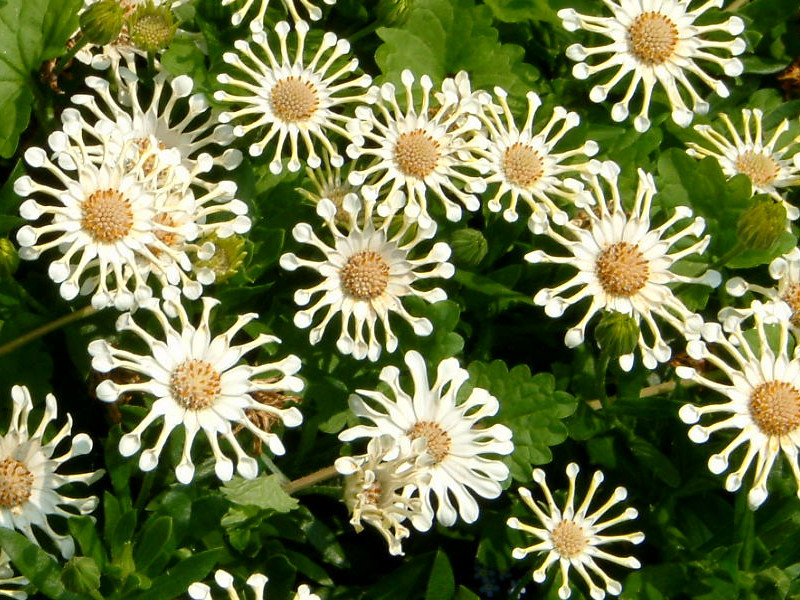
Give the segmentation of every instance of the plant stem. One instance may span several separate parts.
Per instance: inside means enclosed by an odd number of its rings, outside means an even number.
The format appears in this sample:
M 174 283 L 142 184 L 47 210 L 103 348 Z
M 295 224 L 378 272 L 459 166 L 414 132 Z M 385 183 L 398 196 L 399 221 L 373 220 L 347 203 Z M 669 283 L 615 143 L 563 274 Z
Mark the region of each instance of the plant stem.
M 0 355 L 7 354 L 28 343 L 64 326 L 83 319 L 99 311 L 90 305 L 77 311 L 70 313 L 37 328 L 1 346 L 0 347 Z
M 746 4 L 749 0 L 735 0 L 724 10 L 727 11 L 733 11 L 737 10 Z
M 610 354 L 605 351 L 601 351 L 600 357 L 595 364 L 597 385 L 599 389 L 601 403 L 604 407 L 608 407 L 609 403 L 609 399 L 607 395 L 606 386 L 606 378 L 607 372 L 610 362 Z
M 639 394 L 639 398 L 646 398 L 668 393 L 676 389 L 679 385 L 682 387 L 692 387 L 698 385 L 693 381 L 685 381 L 681 382 L 673 381 L 668 381 L 655 385 L 642 388 Z M 593 399 L 586 403 L 594 410 L 600 410 L 605 406 L 601 399 Z M 607 399 L 611 404 L 616 398 L 614 395 Z
M 357 31 L 351 35 L 346 38 L 351 45 L 356 41 L 373 33 L 381 25 L 378 23 L 372 23 Z
M 261 458 L 271 472 L 278 477 L 282 486 L 285 486 L 290 483 L 289 479 L 274 462 L 270 458 L 265 455 L 262 455 Z
M 337 476 L 339 474 L 333 465 L 332 465 L 314 472 L 310 474 L 291 481 L 284 485 L 284 489 L 288 494 L 292 494 L 298 491 Z
M 67 51 L 61 58 L 58 65 L 56 67 L 53 72 L 54 77 L 58 75 L 62 72 L 75 56 L 89 41 L 85 36 L 81 36 L 76 42 L 74 46 Z

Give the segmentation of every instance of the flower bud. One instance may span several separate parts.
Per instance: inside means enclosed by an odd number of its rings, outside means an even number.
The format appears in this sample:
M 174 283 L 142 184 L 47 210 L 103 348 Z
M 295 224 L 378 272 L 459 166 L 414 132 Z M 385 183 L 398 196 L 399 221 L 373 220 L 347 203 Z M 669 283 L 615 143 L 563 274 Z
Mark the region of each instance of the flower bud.
M 202 242 L 211 242 L 215 248 L 214 255 L 205 260 L 200 260 L 196 262 L 196 270 L 208 269 L 214 272 L 214 281 L 218 283 L 224 282 L 237 273 L 248 253 L 244 250 L 245 242 L 245 237 L 235 235 L 222 239 L 212 236 Z
M 90 43 L 98 45 L 107 45 L 118 38 L 122 29 L 125 15 L 123 7 L 117 0 L 102 0 L 90 5 L 81 13 L 79 20 L 81 32 Z
M 786 229 L 787 221 L 786 211 L 782 203 L 764 195 L 754 197 L 754 202 L 740 217 L 737 223 L 737 233 L 741 244 L 747 249 L 760 250 L 767 250 L 774 244 Z
M 8 238 L 0 238 L 0 277 L 4 278 L 13 276 L 17 270 L 20 262 L 20 258 L 17 250 L 13 243 Z
M 640 332 L 637 322 L 629 315 L 614 311 L 605 312 L 595 329 L 595 337 L 601 349 L 613 358 L 615 358 L 632 353 L 637 346 Z
M 129 36 L 133 45 L 144 52 L 155 53 L 167 48 L 171 42 L 178 26 L 168 5 L 156 6 L 152 0 L 148 0 L 146 4 L 140 5 L 130 16 L 127 24 Z
M 486 255 L 488 251 L 488 245 L 487 241 L 481 232 L 470 228 L 457 230 L 453 235 L 451 241 L 451 245 L 453 252 L 454 260 L 465 266 L 474 266 L 480 263 Z

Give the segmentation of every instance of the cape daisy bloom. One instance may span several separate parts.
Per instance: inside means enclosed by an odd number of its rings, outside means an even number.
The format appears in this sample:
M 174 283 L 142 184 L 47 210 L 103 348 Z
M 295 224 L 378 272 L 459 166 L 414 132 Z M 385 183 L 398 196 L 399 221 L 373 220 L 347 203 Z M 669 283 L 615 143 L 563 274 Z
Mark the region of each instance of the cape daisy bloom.
M 225 591 L 228 600 L 243 600 L 234 586 L 234 577 L 226 571 L 220 569 L 215 572 L 214 578 L 218 587 Z M 246 584 L 252 591 L 255 600 L 265 600 L 265 589 L 268 579 L 264 574 L 254 573 L 248 577 Z M 189 596 L 194 600 L 213 600 L 210 586 L 200 582 L 194 582 L 188 589 Z M 291 600 L 320 600 L 320 597 L 312 593 L 307 585 L 301 585 Z
M 455 82 L 451 92 L 439 94 L 439 106 L 431 104 L 433 83 L 430 77 L 423 75 L 418 82 L 422 92 L 421 104 L 416 105 L 414 88 L 416 79 L 410 70 L 404 70 L 401 75 L 406 101 L 405 111 L 398 103 L 395 86 L 389 82 L 372 89 L 368 100 L 375 105 L 357 107 L 356 118 L 349 125 L 354 139 L 347 149 L 348 156 L 355 159 L 363 157 L 370 161 L 368 166 L 350 171 L 349 180 L 353 185 L 362 185 L 362 193 L 369 199 L 386 198 L 390 204 L 405 200 L 407 213 L 426 227 L 431 220 L 428 211 L 428 195 L 432 194 L 443 203 L 448 220 L 458 221 L 463 211 L 454 198 L 472 212 L 478 210 L 480 203 L 475 194 L 486 190 L 486 181 L 481 175 L 489 167 L 477 152 L 485 146 L 485 137 L 477 135 L 481 130 L 481 121 L 467 111 L 474 108 L 473 98 L 466 99 L 455 93 Z
M 745 40 L 736 37 L 730 40 L 708 39 L 705 34 L 717 32 L 737 36 L 744 31 L 744 21 L 735 15 L 725 21 L 706 25 L 698 25 L 694 22 L 711 8 L 723 6 L 723 0 L 710 0 L 689 11 L 691 0 L 601 0 L 614 13 L 610 18 L 581 14 L 571 8 L 559 10 L 558 15 L 568 31 L 586 30 L 610 38 L 611 43 L 596 47 L 586 47 L 575 43 L 567 49 L 567 57 L 579 62 L 573 67 L 573 75 L 581 80 L 608 69 L 617 69 L 608 81 L 593 87 L 589 96 L 593 102 L 604 102 L 612 89 L 630 73 L 631 78 L 623 98 L 614 105 L 611 112 L 612 120 L 623 121 L 629 116 L 629 103 L 641 84 L 643 91 L 642 108 L 634 120 L 635 130 L 642 132 L 650 128 L 649 111 L 653 90 L 657 82 L 663 87 L 672 110 L 672 120 L 684 128 L 692 122 L 693 111 L 702 114 L 708 113 L 709 105 L 700 95 L 687 75 L 694 75 L 721 97 L 728 97 L 729 91 L 724 83 L 712 77 L 697 64 L 699 60 L 719 65 L 727 76 L 738 76 L 744 71 L 740 59 L 725 57 L 726 52 L 734 57 L 745 51 Z M 610 54 L 608 58 L 594 65 L 583 62 L 591 56 Z M 692 102 L 692 110 L 687 107 L 680 86 Z
M 565 235 L 547 223 L 545 233 L 566 249 L 569 254 L 553 256 L 542 250 L 532 251 L 524 257 L 528 262 L 570 265 L 578 270 L 572 278 L 554 288 L 542 288 L 534 297 L 534 302 L 543 307 L 549 317 L 560 317 L 568 307 L 585 299 L 591 300 L 583 318 L 565 334 L 565 343 L 570 349 L 583 343 L 586 326 L 599 311 L 614 311 L 629 315 L 639 324 L 644 321 L 648 332 L 640 331 L 638 344 L 645 367 L 652 369 L 671 358 L 671 350 L 664 339 L 654 316 L 664 320 L 684 336 L 697 337 L 703 324 L 703 317 L 690 311 L 673 293 L 669 283 L 694 283 L 717 287 L 721 279 L 718 272 L 710 270 L 698 276 L 679 275 L 671 270 L 674 264 L 691 254 L 702 254 L 710 242 L 709 235 L 670 254 L 671 247 L 685 238 L 702 234 L 706 224 L 702 218 L 696 217 L 682 229 L 670 234 L 673 225 L 692 216 L 689 207 L 678 206 L 673 215 L 660 225 L 651 229 L 650 215 L 652 199 L 657 190 L 652 176 L 639 169 L 639 182 L 630 217 L 623 208 L 617 183 L 619 168 L 615 163 L 607 162 L 602 165 L 599 175 L 587 178 L 597 205 L 588 209 L 589 224 L 586 229 L 571 221 L 564 225 Z M 632 353 L 619 357 L 622 369 L 631 370 L 634 358 Z M 601 184 L 600 177 L 606 182 L 612 195 L 607 200 Z
M 278 343 L 279 338 L 261 333 L 253 340 L 237 345 L 233 344 L 233 337 L 258 316 L 254 313 L 240 315 L 232 327 L 212 338 L 209 315 L 219 301 L 204 296 L 198 326 L 192 325 L 182 304 L 152 299 L 141 305 L 160 325 L 162 334 L 156 337 L 145 331 L 128 312 L 120 316 L 116 324 L 117 331 L 130 331 L 150 347 L 150 354 L 140 355 L 111 345 L 105 340 L 95 340 L 89 346 L 93 368 L 103 374 L 120 367 L 141 375 L 139 381 L 123 384 L 106 379 L 97 386 L 96 397 L 111 403 L 127 392 L 142 392 L 155 398 L 148 413 L 136 427 L 120 439 L 119 450 L 123 456 L 130 456 L 141 450 L 143 433 L 159 418 L 163 421 L 160 433 L 153 446 L 140 454 L 139 466 L 142 471 L 154 470 L 170 434 L 178 427 L 183 426 L 185 436 L 182 457 L 175 470 L 177 481 L 186 484 L 193 480 L 195 469 L 190 453 L 196 436 L 202 429 L 215 456 L 215 471 L 219 479 L 226 481 L 233 477 L 233 463 L 220 449 L 218 435 L 226 439 L 237 457 L 236 471 L 245 478 L 254 479 L 258 474 L 257 460 L 246 454 L 233 433 L 233 425 L 241 425 L 268 446 L 274 454 L 284 454 L 285 448 L 276 434 L 256 427 L 245 411 L 254 411 L 278 418 L 286 427 L 297 427 L 302 421 L 302 415 L 296 407 L 282 408 L 259 402 L 254 397 L 254 393 L 281 391 L 299 392 L 304 382 L 294 375 L 300 370 L 300 359 L 292 354 L 278 361 L 253 366 L 241 361 L 246 354 L 268 343 Z M 168 316 L 177 317 L 180 329 L 173 328 Z
M 325 279 L 313 287 L 295 292 L 294 299 L 299 306 L 306 306 L 317 295 L 317 301 L 309 307 L 297 312 L 294 318 L 295 325 L 304 328 L 311 326 L 318 312 L 323 312 L 323 317 L 310 331 L 310 343 L 317 344 L 334 315 L 341 312 L 341 326 L 336 348 L 344 354 L 350 354 L 357 359 L 377 360 L 383 348 L 377 338 L 376 323 L 382 323 L 386 350 L 393 353 L 399 343 L 388 318 L 392 311 L 409 323 L 417 335 L 431 335 L 433 328 L 428 319 L 411 315 L 402 304 L 402 297 L 413 295 L 432 303 L 447 299 L 441 287 L 422 291 L 413 286 L 420 280 L 439 277 L 450 278 L 455 268 L 447 261 L 451 251 L 445 242 L 436 242 L 426 253 L 416 247 L 435 236 L 436 226 L 432 221 L 426 228 L 404 215 L 398 229 L 394 211 L 381 218 L 374 213 L 374 203 L 349 193 L 344 199 L 341 211 L 326 197 L 317 204 L 317 212 L 324 220 L 332 239 L 332 244 L 323 241 L 309 224 L 299 222 L 291 232 L 296 241 L 313 246 L 325 255 L 322 261 L 307 260 L 292 253 L 283 254 L 280 265 L 290 271 L 304 266 L 316 270 Z
M 244 20 L 246 16 L 254 5 L 258 5 L 258 11 L 249 24 L 251 31 L 255 32 L 259 32 L 263 31 L 265 14 L 271 0 L 222 0 L 222 5 L 227 6 L 233 3 L 242 4 L 232 16 L 231 21 L 234 26 L 240 25 Z M 308 13 L 311 20 L 316 21 L 321 19 L 322 13 L 321 9 L 309 0 L 281 0 L 282 3 L 292 17 L 295 22 L 302 20 L 296 8 L 296 1 L 300 3 Z M 336 0 L 322 0 L 325 4 L 330 5 L 335 4 Z
M 240 79 L 225 72 L 217 76 L 217 81 L 236 92 L 219 90 L 214 93 L 215 100 L 236 105 L 233 109 L 219 114 L 220 123 L 238 122 L 233 131 L 235 136 L 241 137 L 262 127 L 266 129 L 258 141 L 249 146 L 251 156 L 260 156 L 268 145 L 274 141 L 275 151 L 268 167 L 274 173 L 281 173 L 284 148 L 288 139 L 290 158 L 287 166 L 290 171 L 298 171 L 301 166 L 298 145 L 299 140 L 305 145 L 308 166 L 315 168 L 321 164 L 321 159 L 314 147 L 314 140 L 328 153 L 333 166 L 342 166 L 344 160 L 327 136 L 332 133 L 353 139 L 344 126 L 351 119 L 337 111 L 351 104 L 364 102 L 364 94 L 349 95 L 353 89 L 368 88 L 372 78 L 366 74 L 350 79 L 344 79 L 358 68 L 358 59 L 339 60 L 349 54 L 350 44 L 330 32 L 325 33 L 317 52 L 307 61 L 305 46 L 309 26 L 304 20 L 295 23 L 296 52 L 290 55 L 287 44 L 290 27 L 284 20 L 274 27 L 280 48 L 279 57 L 272 51 L 267 34 L 259 32 L 251 36 L 257 50 L 247 41 L 237 40 L 234 45 L 238 52 L 228 52 L 223 55 L 224 61 L 240 72 Z
M 498 86 L 493 90 L 500 106 L 488 103 L 479 116 L 486 126 L 487 140 L 486 149 L 479 152 L 488 159 L 491 165 L 489 172 L 484 178 L 487 184 L 499 183 L 496 193 L 486 204 L 492 212 L 500 212 L 505 197 L 510 196 L 507 207 L 502 214 L 507 221 L 517 221 L 517 205 L 520 198 L 533 210 L 530 221 L 535 232 L 542 233 L 550 214 L 556 223 L 564 225 L 568 219 L 567 213 L 555 204 L 554 197 L 568 200 L 570 204 L 581 204 L 582 183 L 576 179 L 563 177 L 569 173 L 589 173 L 589 162 L 576 163 L 569 160 L 577 156 L 592 157 L 598 152 L 598 144 L 590 139 L 579 147 L 557 153 L 555 147 L 567 132 L 579 125 L 580 119 L 577 113 L 568 111 L 562 107 L 556 107 L 547 122 L 534 134 L 534 120 L 542 99 L 534 92 L 527 93 L 528 109 L 526 120 L 520 129 L 506 100 L 507 92 Z
M 737 323 L 729 337 L 723 336 L 719 326 L 704 332 L 704 339 L 715 344 L 711 349 L 701 340 L 691 341 L 686 350 L 692 358 L 708 361 L 722 372 L 729 383 L 713 380 L 686 366 L 676 367 L 678 377 L 689 379 L 726 397 L 726 402 L 697 406 L 692 404 L 684 405 L 678 414 L 686 424 L 693 424 L 689 431 L 690 440 L 703 444 L 717 431 L 732 429 L 737 433 L 723 450 L 709 457 L 708 466 L 712 473 L 721 474 L 727 470 L 732 453 L 742 446 L 747 446 L 738 469 L 727 476 L 725 486 L 728 491 L 738 491 L 746 474 L 755 461 L 755 475 L 747 497 L 750 508 L 757 509 L 768 497 L 767 480 L 780 452 L 785 455 L 800 492 L 800 466 L 797 459 L 800 439 L 800 356 L 789 335 L 788 319 L 773 319 L 757 301 L 751 306 L 757 337 L 745 336 L 741 322 Z M 765 324 L 777 320 L 778 337 L 777 346 L 770 345 Z M 720 420 L 707 425 L 697 423 L 706 415 L 719 415 Z
M 785 200 L 781 193 L 786 188 L 800 184 L 800 134 L 787 140 L 779 147 L 778 140 L 789 128 L 789 120 L 784 118 L 765 143 L 762 125 L 763 112 L 758 109 L 742 109 L 743 138 L 739 134 L 727 114 L 723 113 L 719 115 L 728 130 L 729 138 L 718 132 L 708 125 L 697 125 L 693 128 L 706 140 L 711 147 L 691 142 L 687 143 L 689 155 L 698 158 L 713 156 L 718 162 L 724 174 L 729 178 L 739 174 L 746 174 L 751 179 L 753 194 L 767 194 L 782 202 L 790 219 L 795 220 L 800 216 L 800 210 Z M 751 131 L 751 117 L 753 118 L 754 130 Z
M 91 513 L 99 503 L 97 497 L 75 498 L 60 495 L 57 490 L 64 485 L 78 483 L 90 485 L 104 475 L 102 470 L 68 475 L 57 473 L 58 469 L 72 457 L 88 454 L 93 446 L 90 436 L 81 433 L 71 437 L 69 448 L 62 454 L 54 456 L 57 447 L 71 436 L 72 420 L 68 414 L 66 422 L 57 433 L 45 441 L 46 429 L 57 417 L 57 401 L 51 393 L 46 396 L 44 414 L 33 432 L 29 427 L 30 416 L 33 406 L 30 393 L 25 386 L 14 386 L 11 391 L 13 405 L 10 423 L 5 434 L 0 434 L 0 527 L 19 531 L 35 544 L 40 544 L 34 533 L 33 526 L 47 535 L 57 547 L 65 559 L 72 558 L 75 548 L 74 540 L 68 535 L 61 535 L 54 530 L 48 520 L 51 515 L 68 518 L 76 514 L 85 515 Z
M 11 589 L 9 586 L 19 587 L 28 585 L 29 581 L 25 578 L 21 576 L 15 576 L 12 568 L 10 564 L 10 560 L 4 551 L 0 551 L 0 596 L 8 597 L 17 600 L 26 600 L 28 597 L 27 593 L 18 589 Z
M 421 515 L 410 517 L 414 527 L 424 531 L 430 527 L 434 515 L 433 496 L 437 499 L 436 518 L 445 526 L 453 526 L 459 515 L 467 523 L 475 522 L 479 515 L 479 506 L 473 495 L 490 499 L 498 497 L 502 490 L 501 483 L 508 477 L 509 469 L 502 461 L 484 455 L 507 455 L 513 451 L 512 431 L 504 425 L 478 426 L 478 422 L 497 413 L 499 406 L 497 399 L 484 389 L 475 387 L 464 401 L 458 402 L 458 392 L 470 376 L 453 357 L 438 364 L 436 381 L 430 387 L 425 359 L 417 351 L 409 351 L 404 358 L 414 384 L 413 393 L 409 394 L 400 385 L 400 370 L 393 366 L 384 367 L 378 377 L 391 390 L 391 398 L 380 391 L 359 389 L 349 399 L 350 408 L 358 416 L 370 421 L 371 425 L 357 425 L 341 432 L 338 439 L 347 442 L 362 438 L 377 438 L 387 434 L 397 440 L 407 439 L 409 443 L 423 437 L 427 444 L 426 451 L 433 461 L 420 473 L 431 477 L 427 482 L 421 478 L 416 481 L 421 501 Z
M 520 487 L 519 492 L 522 499 L 541 523 L 541 527 L 527 525 L 512 516 L 507 522 L 509 527 L 531 534 L 540 541 L 526 548 L 514 548 L 512 556 L 520 560 L 532 553 L 547 553 L 543 562 L 533 573 L 533 580 L 540 584 L 545 581 L 548 568 L 555 562 L 559 563 L 562 581 L 558 591 L 559 598 L 568 599 L 572 592 L 569 579 L 570 568 L 574 568 L 590 588 L 590 597 L 596 600 L 604 598 L 606 592 L 618 596 L 622 590 L 621 584 L 607 575 L 596 561 L 601 560 L 634 569 L 640 568 L 640 562 L 632 556 L 622 557 L 609 553 L 599 547 L 608 544 L 622 542 L 640 544 L 645 537 L 641 532 L 607 535 L 602 532 L 620 523 L 637 518 L 638 512 L 633 508 L 628 508 L 616 517 L 601 521 L 608 511 L 628 496 L 625 487 L 618 487 L 608 501 L 590 514 L 589 507 L 604 477 L 602 471 L 596 471 L 583 501 L 575 510 L 575 484 L 579 468 L 577 464 L 571 462 L 566 469 L 569 482 L 567 497 L 563 509 L 559 510 L 547 484 L 544 471 L 540 469 L 533 470 L 533 479 L 542 489 L 547 504 L 546 511 L 534 500 L 528 488 Z M 589 571 L 602 580 L 605 590 L 596 584 Z

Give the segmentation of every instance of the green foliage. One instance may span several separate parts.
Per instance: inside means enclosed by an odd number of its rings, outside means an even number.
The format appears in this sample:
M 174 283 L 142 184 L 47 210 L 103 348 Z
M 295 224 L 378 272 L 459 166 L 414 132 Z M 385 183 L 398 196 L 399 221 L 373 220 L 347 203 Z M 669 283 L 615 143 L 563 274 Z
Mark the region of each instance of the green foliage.
M 298 506 L 297 500 L 288 495 L 282 488 L 277 475 L 263 475 L 254 479 L 250 480 L 237 477 L 227 483 L 221 490 L 223 495 L 235 504 L 246 506 L 253 506 L 263 510 L 270 510 L 283 513 L 293 510 Z

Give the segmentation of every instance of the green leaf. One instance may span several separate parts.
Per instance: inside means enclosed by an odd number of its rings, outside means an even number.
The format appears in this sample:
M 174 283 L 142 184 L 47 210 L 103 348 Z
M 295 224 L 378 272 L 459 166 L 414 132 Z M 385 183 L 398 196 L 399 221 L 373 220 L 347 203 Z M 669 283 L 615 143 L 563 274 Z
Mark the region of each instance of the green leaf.
M 628 443 L 632 454 L 644 465 L 654 472 L 654 474 L 665 483 L 671 487 L 676 488 L 680 486 L 682 480 L 680 472 L 672 463 L 667 456 L 662 453 L 654 446 L 645 440 L 637 437 L 632 439 Z
M 222 550 L 214 549 L 195 554 L 183 560 L 164 574 L 152 580 L 152 584 L 149 590 L 130 599 L 131 600 L 168 600 L 185 597 L 187 589 L 192 583 L 203 580 L 217 564 Z
M 78 594 L 90 594 L 97 591 L 100 585 L 100 570 L 97 564 L 92 558 L 86 557 L 73 557 L 66 564 L 61 574 L 61 579 L 67 589 Z
M 425 600 L 451 600 L 455 592 L 455 580 L 451 565 L 446 554 L 440 549 L 436 555 L 428 581 Z
M 293 510 L 299 506 L 298 501 L 283 490 L 280 481 L 276 475 L 263 475 L 251 480 L 236 477 L 221 488 L 221 492 L 227 499 L 236 504 L 248 506 L 254 506 L 266 510 L 271 510 L 283 513 Z
M 105 549 L 99 535 L 96 520 L 88 516 L 73 516 L 67 520 L 70 533 L 76 541 L 83 555 L 90 557 L 100 566 L 104 566 L 107 560 Z
M 4 115 L 0 121 L 0 157 L 11 157 L 16 149 L 19 135 L 27 126 L 36 91 L 35 75 L 43 61 L 59 56 L 66 51 L 65 45 L 70 36 L 77 28 L 77 12 L 83 0 L 7 0 L 0 4 L 0 114 Z
M 57 600 L 76 600 L 80 597 L 67 591 L 61 581 L 60 576 L 62 569 L 53 557 L 19 533 L 5 528 L 0 528 L 0 546 L 7 553 L 17 570 L 31 582 L 44 596 Z
M 484 388 L 497 397 L 500 403 L 500 410 L 496 420 L 512 429 L 515 449 L 512 455 L 506 459 L 514 479 L 528 482 L 531 477 L 531 465 L 548 463 L 553 458 L 549 447 L 562 443 L 567 437 L 568 430 L 562 419 L 574 413 L 578 402 L 569 393 L 555 390 L 555 377 L 549 373 L 540 373 L 532 376 L 527 365 L 518 365 L 509 371 L 504 362 L 497 360 L 489 364 L 477 361 L 469 365 L 470 385 Z
M 172 518 L 167 516 L 163 516 L 156 518 L 150 518 L 145 524 L 139 542 L 134 546 L 133 557 L 138 570 L 143 571 L 164 552 L 167 547 L 167 543 L 172 533 Z
M 538 21 L 548 21 L 560 26 L 561 20 L 557 17 L 556 12 L 546 0 L 485 0 L 485 2 L 492 10 L 494 15 L 498 20 L 511 23 L 519 22 L 527 20 Z

